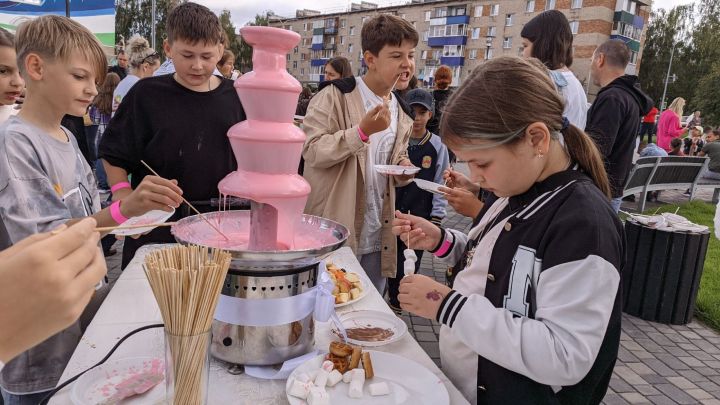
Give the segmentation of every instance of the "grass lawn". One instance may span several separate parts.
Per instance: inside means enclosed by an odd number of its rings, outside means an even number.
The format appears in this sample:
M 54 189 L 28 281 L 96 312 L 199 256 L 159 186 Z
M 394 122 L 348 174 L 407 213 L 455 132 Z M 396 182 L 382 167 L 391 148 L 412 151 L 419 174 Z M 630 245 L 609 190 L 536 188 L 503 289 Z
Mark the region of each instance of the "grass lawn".
M 691 201 L 691 202 L 678 205 L 667 205 L 660 207 L 659 212 L 669 212 L 673 213 L 679 208 L 677 213 L 685 217 L 692 222 L 709 226 L 711 234 L 703 272 L 696 304 L 697 309 L 695 315 L 716 330 L 720 330 L 720 241 L 714 236 L 714 225 L 715 205 L 700 201 Z M 652 214 L 655 210 L 648 210 L 645 214 Z

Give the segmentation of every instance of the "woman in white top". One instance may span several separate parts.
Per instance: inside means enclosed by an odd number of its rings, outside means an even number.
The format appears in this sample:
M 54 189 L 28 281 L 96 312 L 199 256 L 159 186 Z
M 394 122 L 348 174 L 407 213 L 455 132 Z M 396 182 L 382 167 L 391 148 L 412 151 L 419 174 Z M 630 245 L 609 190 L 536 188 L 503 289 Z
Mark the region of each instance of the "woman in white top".
M 24 81 L 20 76 L 18 67 L 13 34 L 4 29 L 0 28 L 0 123 L 6 121 L 11 115 L 15 115 L 18 110 L 14 108 L 15 103 L 18 97 L 20 97 L 24 86 Z
M 134 35 L 130 40 L 128 45 L 129 49 L 128 55 L 129 65 L 129 73 L 118 85 L 113 94 L 112 113 L 114 114 L 126 94 L 140 79 L 153 76 L 153 74 L 160 66 L 160 55 L 151 47 L 146 39 L 138 35 Z
M 588 107 L 586 94 L 580 82 L 569 68 L 572 64 L 573 58 L 572 54 L 573 36 L 569 22 L 562 12 L 555 10 L 548 10 L 539 14 L 528 22 L 523 28 L 521 34 L 523 47 L 523 56 L 527 58 L 537 58 L 551 70 L 551 75 L 565 102 L 564 115 L 571 123 L 583 131 L 585 127 Z

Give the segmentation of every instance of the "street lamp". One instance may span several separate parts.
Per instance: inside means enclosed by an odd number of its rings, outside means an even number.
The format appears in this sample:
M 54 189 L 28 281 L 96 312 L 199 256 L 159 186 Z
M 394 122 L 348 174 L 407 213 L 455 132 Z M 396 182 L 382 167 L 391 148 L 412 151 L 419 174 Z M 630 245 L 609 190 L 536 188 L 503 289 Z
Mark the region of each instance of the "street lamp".
M 671 50 L 670 60 L 669 63 L 667 72 L 664 84 L 664 88 L 663 93 L 661 100 L 660 113 L 664 112 L 663 111 L 666 107 L 666 93 L 671 71 L 674 54 L 674 51 L 677 43 L 676 42 L 673 37 L 673 46 Z

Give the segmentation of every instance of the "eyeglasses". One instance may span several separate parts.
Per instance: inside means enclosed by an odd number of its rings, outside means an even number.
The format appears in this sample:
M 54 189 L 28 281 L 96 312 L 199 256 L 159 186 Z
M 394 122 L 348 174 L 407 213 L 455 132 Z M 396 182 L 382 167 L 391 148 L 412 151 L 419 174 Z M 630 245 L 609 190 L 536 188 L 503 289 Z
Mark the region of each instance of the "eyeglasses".
M 149 55 L 143 59 L 141 63 L 146 63 L 151 64 L 149 63 L 154 62 L 155 59 L 159 59 L 160 55 L 158 52 L 154 52 L 153 54 Z

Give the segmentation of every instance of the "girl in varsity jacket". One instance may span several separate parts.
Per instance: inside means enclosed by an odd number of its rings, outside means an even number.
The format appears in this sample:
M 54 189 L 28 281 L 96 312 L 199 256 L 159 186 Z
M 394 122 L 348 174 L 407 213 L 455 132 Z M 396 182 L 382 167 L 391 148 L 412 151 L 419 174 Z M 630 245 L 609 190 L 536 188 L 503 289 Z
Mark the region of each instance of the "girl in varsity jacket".
M 444 143 L 470 166 L 471 179 L 496 197 L 482 208 L 479 222 L 467 234 L 439 227 L 424 219 L 397 212 L 392 231 L 414 247 L 430 251 L 449 265 L 463 264 L 452 289 L 420 274 L 406 277 L 401 282 L 399 300 L 404 310 L 441 322 L 440 347 L 443 370 L 472 404 L 600 404 L 608 386 L 619 346 L 621 311 L 620 274 L 624 265 L 625 249 L 621 224 L 609 204 L 610 191 L 601 156 L 590 138 L 563 118 L 563 102 L 545 68 L 536 60 L 500 56 L 476 68 L 448 103 L 441 122 Z

